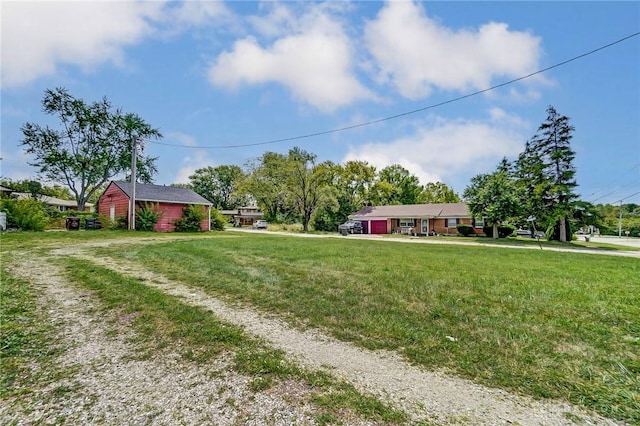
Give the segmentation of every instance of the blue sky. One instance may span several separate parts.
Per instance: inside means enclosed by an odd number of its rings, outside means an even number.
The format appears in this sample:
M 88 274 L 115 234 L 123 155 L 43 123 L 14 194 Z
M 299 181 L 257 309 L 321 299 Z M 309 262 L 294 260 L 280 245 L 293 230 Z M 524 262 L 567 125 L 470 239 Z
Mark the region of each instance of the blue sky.
M 196 168 L 229 164 L 243 165 L 267 151 L 285 152 L 297 145 L 317 155 L 318 161 L 364 160 L 379 168 L 399 163 L 425 182 L 442 181 L 461 194 L 475 174 L 492 172 L 502 157 L 515 158 L 546 117 L 549 104 L 570 118 L 575 130 L 572 146 L 576 153 L 578 192 L 583 200 L 597 203 L 640 202 L 640 36 L 635 36 L 580 59 L 497 89 L 432 108 L 426 108 L 534 73 L 640 32 L 640 2 L 285 2 L 143 1 L 97 2 L 3 1 L 0 9 L 2 29 L 1 132 L 1 176 L 18 180 L 37 177 L 20 145 L 22 123 L 57 124 L 42 113 L 40 103 L 46 88 L 65 87 L 75 96 L 90 102 L 106 97 L 116 106 L 137 114 L 163 133 L 162 144 L 147 143 L 146 153 L 159 159 L 155 184 L 185 183 Z M 398 115 L 402 116 L 339 132 L 325 132 Z M 265 143 L 317 133 L 325 134 L 274 143 Z

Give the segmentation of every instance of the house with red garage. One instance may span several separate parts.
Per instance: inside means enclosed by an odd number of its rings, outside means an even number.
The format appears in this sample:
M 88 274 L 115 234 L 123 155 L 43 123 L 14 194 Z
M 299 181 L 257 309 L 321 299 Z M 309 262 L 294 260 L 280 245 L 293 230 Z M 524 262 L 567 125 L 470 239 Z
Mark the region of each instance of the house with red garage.
M 474 233 L 479 234 L 483 232 L 484 223 L 481 217 L 474 219 L 466 203 L 444 203 L 439 204 L 388 205 L 384 206 L 368 206 L 348 216 L 351 220 L 357 220 L 363 223 L 363 232 L 369 234 L 389 234 L 396 233 L 420 235 L 428 236 L 433 234 L 444 235 L 456 235 L 458 224 L 467 224 L 473 226 Z
M 153 231 L 168 232 L 175 230 L 175 220 L 182 218 L 184 208 L 194 205 L 205 207 L 205 218 L 201 223 L 201 230 L 210 231 L 210 211 L 212 203 L 190 189 L 177 187 L 135 183 L 135 207 L 136 211 L 148 203 L 157 204 L 158 210 L 162 213 Z M 112 181 L 100 197 L 98 203 L 98 214 L 108 217 L 112 222 L 121 218 L 129 218 L 129 210 L 130 202 L 133 191 L 133 186 L 130 182 Z

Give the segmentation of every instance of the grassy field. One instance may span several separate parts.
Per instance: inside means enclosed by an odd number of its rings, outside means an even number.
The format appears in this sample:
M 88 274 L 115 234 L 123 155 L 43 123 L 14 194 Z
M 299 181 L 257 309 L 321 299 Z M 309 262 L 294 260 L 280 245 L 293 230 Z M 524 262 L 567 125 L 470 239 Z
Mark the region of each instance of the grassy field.
M 167 235 L 136 233 L 136 237 L 152 237 L 157 243 L 128 245 L 126 251 L 116 247 L 95 249 L 95 256 L 125 257 L 158 272 L 228 300 L 278 314 L 298 327 L 318 327 L 338 338 L 372 349 L 381 348 L 397 351 L 411 361 L 431 369 L 449 372 L 478 382 L 541 398 L 558 398 L 593 409 L 606 416 L 640 424 L 640 260 L 633 258 L 489 247 L 393 243 L 342 238 L 302 238 L 253 233 L 249 234 L 227 232 L 200 236 L 193 240 L 176 240 Z M 114 304 L 134 303 L 140 285 L 87 264 L 67 260 L 67 267 L 81 286 L 92 286 L 108 302 L 107 289 L 117 285 L 123 297 Z M 56 246 L 74 244 L 87 238 L 96 240 L 127 237 L 124 233 L 91 232 L 54 235 L 3 238 L 2 251 L 17 248 L 39 250 L 43 245 Z M 161 319 L 177 325 L 188 323 L 196 313 L 167 319 L 164 312 Z M 149 312 L 159 311 L 151 305 L 157 296 L 148 295 L 136 310 L 148 305 Z M 378 407 L 375 416 L 394 418 L 397 414 Z M 170 334 L 162 339 L 176 338 Z
M 381 348 L 395 350 L 413 362 L 432 369 L 444 370 L 485 384 L 539 397 L 561 398 L 596 410 L 605 416 L 640 422 L 640 266 L 639 259 L 502 248 L 401 244 L 343 239 L 324 239 L 229 233 L 210 239 L 155 244 L 121 251 L 102 249 L 100 255 L 125 256 L 166 275 L 230 300 L 253 305 L 264 311 L 277 312 L 296 325 L 323 328 L 336 337 L 372 349 Z

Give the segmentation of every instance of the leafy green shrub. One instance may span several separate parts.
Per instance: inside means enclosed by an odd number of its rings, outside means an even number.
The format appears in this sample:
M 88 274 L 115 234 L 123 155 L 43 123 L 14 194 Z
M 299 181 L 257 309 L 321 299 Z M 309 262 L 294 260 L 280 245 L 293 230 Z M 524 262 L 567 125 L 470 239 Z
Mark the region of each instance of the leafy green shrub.
M 163 212 L 159 211 L 159 204 L 150 203 L 146 203 L 136 211 L 136 229 L 143 231 L 153 231 L 157 223 Z
M 99 222 L 100 222 L 101 228 L 101 229 L 105 229 L 114 230 L 118 229 L 117 225 L 117 221 L 112 221 L 109 216 L 105 215 L 97 214 L 96 217 Z
M 515 231 L 516 227 L 512 225 L 503 225 L 498 225 L 498 238 L 505 238 L 511 236 Z M 482 228 L 484 233 L 487 237 L 492 238 L 493 236 L 493 226 L 486 226 Z
M 220 231 L 224 230 L 225 224 L 226 224 L 230 221 L 216 209 L 211 208 L 211 218 L 210 222 L 211 230 L 215 230 Z
M 499 238 L 505 238 L 510 236 L 513 235 L 516 229 L 515 226 L 511 225 L 499 225 L 498 228 L 498 232 Z
M 195 205 L 191 205 L 183 209 L 182 219 L 177 219 L 175 223 L 177 232 L 196 232 L 201 231 L 201 223 L 205 218 L 205 210 L 203 206 Z
M 128 220 L 127 216 L 120 216 L 116 219 L 115 224 L 115 229 L 128 229 Z
M 48 229 L 62 229 L 66 227 L 66 219 L 69 217 L 75 217 L 80 218 L 80 227 L 83 228 L 85 227 L 85 222 L 86 218 L 92 218 L 97 216 L 94 212 L 72 210 L 60 211 L 52 207 L 48 207 L 47 212 L 49 219 Z
M 457 224 L 457 229 L 458 233 L 465 237 L 473 234 L 474 233 L 474 229 L 472 225 L 464 224 L 459 224 L 458 226 Z
M 49 222 L 45 206 L 42 202 L 31 199 L 25 199 L 3 198 L 0 202 L 0 210 L 5 211 L 7 215 L 7 228 L 15 227 L 27 231 L 43 231 Z

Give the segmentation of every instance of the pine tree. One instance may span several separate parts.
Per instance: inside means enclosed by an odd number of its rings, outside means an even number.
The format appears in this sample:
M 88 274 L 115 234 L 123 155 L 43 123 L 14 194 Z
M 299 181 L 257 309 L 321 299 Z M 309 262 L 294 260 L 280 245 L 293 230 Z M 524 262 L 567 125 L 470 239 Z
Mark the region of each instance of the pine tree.
M 571 237 L 571 232 L 569 228 L 569 219 L 572 214 L 572 202 L 576 200 L 577 196 L 574 191 L 577 186 L 575 179 L 575 168 L 573 164 L 575 153 L 570 146 L 574 127 L 569 124 L 569 118 L 558 113 L 552 105 L 547 110 L 547 120 L 540 125 L 537 133 L 527 143 L 524 151 L 517 160 L 515 174 L 526 195 L 525 206 L 531 215 L 537 216 L 539 220 L 546 224 L 549 238 L 567 242 Z

